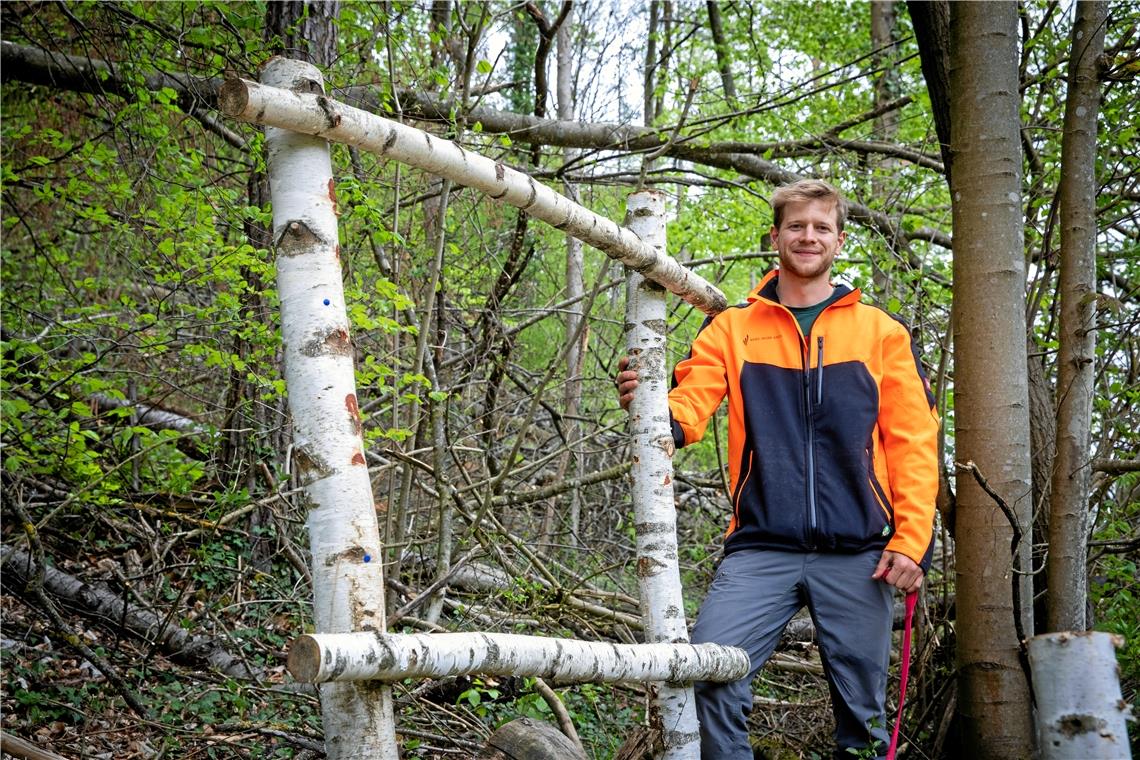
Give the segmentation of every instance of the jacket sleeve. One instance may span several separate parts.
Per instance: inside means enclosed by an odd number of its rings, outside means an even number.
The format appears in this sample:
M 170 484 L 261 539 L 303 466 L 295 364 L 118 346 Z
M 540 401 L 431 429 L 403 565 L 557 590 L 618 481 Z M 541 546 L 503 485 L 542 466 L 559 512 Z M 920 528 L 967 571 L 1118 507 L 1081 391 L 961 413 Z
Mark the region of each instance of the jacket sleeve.
M 692 344 L 689 355 L 675 366 L 673 378 L 674 386 L 668 396 L 674 440 L 678 448 L 699 441 L 703 436 L 709 419 L 725 396 L 727 389 L 727 374 L 725 352 L 726 344 L 722 325 L 714 318 L 704 324 Z
M 939 422 L 932 393 L 908 330 L 903 325 L 893 325 L 883 344 L 883 373 L 879 419 L 879 431 L 884 449 L 895 519 L 895 532 L 885 549 L 905 554 L 925 570 L 929 568 L 935 507 L 938 488 L 938 436 Z

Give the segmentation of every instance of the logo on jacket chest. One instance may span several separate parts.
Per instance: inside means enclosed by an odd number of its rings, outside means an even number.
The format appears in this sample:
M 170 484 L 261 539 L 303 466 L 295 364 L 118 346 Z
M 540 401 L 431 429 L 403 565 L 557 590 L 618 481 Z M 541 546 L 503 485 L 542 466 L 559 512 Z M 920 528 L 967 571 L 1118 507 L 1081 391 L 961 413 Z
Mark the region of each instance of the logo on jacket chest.
M 751 341 L 753 343 L 760 341 L 765 341 L 778 340 L 781 336 L 774 334 L 763 334 L 757 335 L 749 334 L 745 334 L 742 339 L 743 345 L 747 347 Z

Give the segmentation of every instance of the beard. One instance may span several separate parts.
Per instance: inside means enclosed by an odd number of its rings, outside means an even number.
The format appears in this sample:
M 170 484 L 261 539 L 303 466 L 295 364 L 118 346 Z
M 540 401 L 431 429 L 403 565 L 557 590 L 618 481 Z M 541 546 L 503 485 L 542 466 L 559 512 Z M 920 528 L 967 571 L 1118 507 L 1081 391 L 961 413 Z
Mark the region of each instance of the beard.
M 807 260 L 797 258 L 795 254 L 790 251 L 779 251 L 780 269 L 804 280 L 812 280 L 822 277 L 826 277 L 829 273 L 835 258 L 835 251 L 826 252 Z

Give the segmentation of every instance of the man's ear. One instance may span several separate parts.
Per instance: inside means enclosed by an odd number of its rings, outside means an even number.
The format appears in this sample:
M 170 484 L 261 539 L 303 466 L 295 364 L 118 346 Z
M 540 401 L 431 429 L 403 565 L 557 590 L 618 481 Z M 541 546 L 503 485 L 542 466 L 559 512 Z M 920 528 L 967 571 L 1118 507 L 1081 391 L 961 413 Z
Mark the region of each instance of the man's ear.
M 841 249 L 846 239 L 846 231 L 842 231 L 838 233 L 837 239 L 838 243 L 838 248 Z

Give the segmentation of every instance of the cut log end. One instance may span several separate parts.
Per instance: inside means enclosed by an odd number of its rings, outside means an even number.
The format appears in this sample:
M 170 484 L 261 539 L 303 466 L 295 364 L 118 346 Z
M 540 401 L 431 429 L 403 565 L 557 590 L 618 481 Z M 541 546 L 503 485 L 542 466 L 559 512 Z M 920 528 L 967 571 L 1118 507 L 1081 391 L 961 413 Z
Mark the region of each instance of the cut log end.
M 249 100 L 249 92 L 245 82 L 240 79 L 229 79 L 221 86 L 218 92 L 218 107 L 226 116 L 237 117 L 246 110 Z
M 550 723 L 529 718 L 519 718 L 502 726 L 490 736 L 485 747 L 478 756 L 482 760 L 586 760 L 582 750 Z
M 316 639 L 307 635 L 302 635 L 293 641 L 289 649 L 287 661 L 287 669 L 298 681 L 306 683 L 316 683 L 320 672 L 320 648 Z

